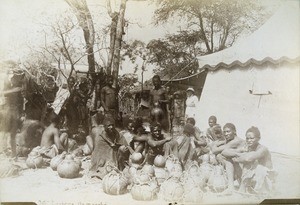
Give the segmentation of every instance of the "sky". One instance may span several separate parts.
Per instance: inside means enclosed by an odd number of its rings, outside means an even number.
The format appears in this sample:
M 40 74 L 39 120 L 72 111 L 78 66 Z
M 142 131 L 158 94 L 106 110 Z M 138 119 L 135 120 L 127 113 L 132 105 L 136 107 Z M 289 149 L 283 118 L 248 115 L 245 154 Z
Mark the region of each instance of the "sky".
M 55 20 L 59 15 L 69 9 L 68 4 L 62 0 L 30 0 L 30 4 L 25 0 L 0 0 L 0 60 L 13 60 L 22 61 L 29 51 L 29 47 L 32 47 L 42 45 L 44 41 L 44 36 L 40 33 L 46 26 L 42 24 L 49 24 Z M 176 31 L 176 26 L 170 25 L 171 24 L 155 27 L 152 23 L 152 18 L 155 6 L 145 1 L 127 1 L 125 18 L 129 20 L 130 24 L 126 30 L 125 40 L 137 39 L 145 42 L 146 43 L 155 38 L 162 38 L 165 34 Z M 104 27 L 110 23 L 110 19 L 105 8 L 105 1 L 87 0 L 96 28 Z M 120 73 L 132 72 L 132 69 L 125 69 L 125 67 L 133 67 L 133 65 L 129 65 L 127 61 Z M 112 4 L 113 8 L 119 6 Z M 81 31 L 79 31 L 78 35 L 82 35 Z
M 44 41 L 44 35 L 41 35 L 41 31 L 45 28 L 45 24 L 51 24 L 60 14 L 65 12 L 69 7 L 67 3 L 63 0 L 0 0 L 0 60 L 14 60 L 21 61 L 25 58 L 29 51 L 29 47 L 32 47 L 42 45 Z M 147 1 L 133 1 L 131 0 L 127 2 L 125 17 L 130 23 L 126 31 L 126 35 L 124 36 L 124 40 L 138 39 L 146 43 L 150 41 L 151 39 L 162 38 L 167 34 L 176 32 L 180 26 L 179 22 L 165 24 L 155 27 L 152 23 L 152 19 L 156 5 L 151 4 Z M 110 21 L 105 8 L 105 0 L 87 0 L 88 6 L 91 12 L 95 24 L 97 28 L 104 27 L 104 25 L 108 25 Z M 132 65 L 128 62 L 123 62 L 120 74 L 133 71 L 134 64 Z M 270 7 L 276 5 L 281 1 L 277 0 L 263 0 L 264 3 Z M 152 76 L 152 69 L 150 66 L 145 74 L 145 78 L 148 79 Z M 118 7 L 117 2 L 120 0 L 113 0 L 112 7 Z M 82 33 L 77 34 L 82 37 Z M 140 73 L 138 78 L 141 78 Z

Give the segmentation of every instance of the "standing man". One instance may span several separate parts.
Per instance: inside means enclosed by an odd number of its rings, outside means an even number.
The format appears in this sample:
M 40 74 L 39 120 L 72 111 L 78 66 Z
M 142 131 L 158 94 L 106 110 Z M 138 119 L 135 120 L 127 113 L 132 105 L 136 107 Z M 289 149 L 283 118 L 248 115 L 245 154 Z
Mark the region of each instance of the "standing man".
M 22 80 L 25 74 L 21 73 L 14 73 L 10 81 L 4 89 L 3 94 L 5 98 L 5 101 L 3 117 L 5 119 L 0 119 L 1 121 L 1 129 L 6 132 L 9 132 L 10 134 L 11 153 L 11 157 L 15 157 L 16 155 L 16 138 L 17 130 L 20 128 L 21 124 L 21 117 L 23 110 L 23 104 L 24 100 L 21 93 L 22 89 Z
M 117 107 L 118 105 L 117 94 L 116 89 L 112 87 L 113 83 L 113 77 L 111 76 L 107 76 L 107 85 L 101 89 L 101 104 L 104 109 L 104 111 L 106 116 L 110 116 L 114 118 L 114 120 L 116 120 L 118 115 L 118 111 Z
M 160 122 L 163 130 L 165 131 L 169 131 L 169 126 L 168 113 L 167 106 L 168 102 L 166 90 L 161 86 L 161 80 L 159 76 L 158 75 L 154 75 L 152 79 L 152 80 L 154 87 L 150 92 L 150 102 L 152 109 L 157 102 L 164 113 L 163 117 Z

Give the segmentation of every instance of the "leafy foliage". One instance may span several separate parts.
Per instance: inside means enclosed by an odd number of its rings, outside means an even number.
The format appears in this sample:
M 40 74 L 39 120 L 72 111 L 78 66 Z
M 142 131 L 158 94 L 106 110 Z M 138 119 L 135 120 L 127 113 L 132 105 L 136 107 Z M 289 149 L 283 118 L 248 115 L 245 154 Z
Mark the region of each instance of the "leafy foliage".
M 262 8 L 256 0 L 251 1 L 241 0 L 230 0 L 232 1 L 224 0 L 156 0 L 158 8 L 155 12 L 155 23 L 160 24 L 172 19 L 181 20 L 189 31 L 193 31 L 198 32 L 205 46 L 207 53 L 212 53 L 226 48 L 232 45 L 241 32 L 247 30 L 252 30 L 261 24 L 261 19 L 265 16 Z
M 121 100 L 123 95 L 124 96 L 127 92 L 129 92 L 136 86 L 138 82 L 138 78 L 136 74 L 132 73 L 127 73 L 119 77 L 118 81 L 120 90 L 119 91 L 119 95 L 121 96 Z
M 198 69 L 198 64 L 195 58 L 198 54 L 203 52 L 197 46 L 198 42 L 202 40 L 199 35 L 195 32 L 182 31 L 177 34 L 173 35 L 169 35 L 166 39 L 153 40 L 148 43 L 147 47 L 149 54 L 148 59 L 148 63 L 156 65 L 156 69 L 154 69 L 154 72 L 162 76 L 166 76 L 168 78 L 176 77 L 177 78 L 184 77 L 195 73 Z

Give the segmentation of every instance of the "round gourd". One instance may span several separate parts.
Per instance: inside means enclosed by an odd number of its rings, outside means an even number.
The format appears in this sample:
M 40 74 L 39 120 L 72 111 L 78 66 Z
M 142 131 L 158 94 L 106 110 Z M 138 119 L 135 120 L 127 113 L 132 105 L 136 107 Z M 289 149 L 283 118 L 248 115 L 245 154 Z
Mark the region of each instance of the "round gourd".
M 165 201 L 172 202 L 179 202 L 182 200 L 184 193 L 184 189 L 178 178 L 171 177 L 162 183 L 160 189 L 160 194 Z
M 113 195 L 118 195 L 125 194 L 127 191 L 128 181 L 126 177 L 125 177 L 123 173 L 119 173 L 114 170 L 109 173 L 103 178 L 102 183 L 103 190 L 106 194 Z
M 209 163 L 210 159 L 210 155 L 208 154 L 204 154 L 202 157 L 202 161 L 206 163 Z
M 157 198 L 157 187 L 154 188 L 154 187 L 149 184 L 134 184 L 132 188 L 130 193 L 131 193 L 132 198 L 139 201 L 149 201 L 153 200 Z
M 171 156 L 168 156 L 166 160 L 166 164 L 165 166 L 168 172 L 170 173 L 175 171 L 182 172 L 182 167 L 178 158 L 173 155 L 169 155 Z
M 78 162 L 74 161 L 74 159 L 72 155 L 67 155 L 63 161 L 57 166 L 57 170 L 58 174 L 61 178 L 75 178 L 79 176 L 79 172 L 81 167 L 80 166 Z
M 205 180 L 207 182 L 210 177 L 210 174 L 211 176 L 213 170 L 212 165 L 211 165 L 208 163 L 202 163 L 199 168 L 199 169 Z
M 143 158 L 142 154 L 138 152 L 134 152 L 131 156 L 130 158 L 132 163 L 137 164 L 141 164 L 143 160 Z
M 154 160 L 154 164 L 157 168 L 158 167 L 164 168 L 166 164 L 166 162 L 165 158 L 161 155 L 157 155 Z
M 66 152 L 61 153 L 63 154 L 58 155 L 51 159 L 50 164 L 50 168 L 51 166 L 52 170 L 56 171 L 57 170 L 57 166 L 63 161 L 66 155 Z
M 147 164 L 143 166 L 142 171 L 144 173 L 148 174 L 150 176 L 154 176 L 155 174 L 154 167 L 151 165 Z
M 151 179 L 149 175 L 147 174 L 142 173 L 142 174 L 138 176 L 138 183 L 142 183 L 140 184 L 144 183 L 148 183 Z
M 190 189 L 185 189 L 183 200 L 185 203 L 190 204 L 200 204 L 202 203 L 203 195 L 203 190 L 202 192 L 201 188 L 197 187 L 190 187 Z
M 154 167 L 155 175 L 156 178 L 159 184 L 162 184 L 168 177 L 168 173 L 166 169 L 157 167 Z
M 28 156 L 27 161 L 26 159 L 26 164 L 28 168 L 41 168 L 43 164 L 43 159 L 41 155 L 37 152 L 36 151 L 32 151 Z
M 209 178 L 208 183 L 208 187 L 214 192 L 219 192 L 217 193 L 224 191 L 228 186 L 228 182 L 227 178 L 224 173 L 224 170 L 222 166 L 215 166 L 213 172 Z

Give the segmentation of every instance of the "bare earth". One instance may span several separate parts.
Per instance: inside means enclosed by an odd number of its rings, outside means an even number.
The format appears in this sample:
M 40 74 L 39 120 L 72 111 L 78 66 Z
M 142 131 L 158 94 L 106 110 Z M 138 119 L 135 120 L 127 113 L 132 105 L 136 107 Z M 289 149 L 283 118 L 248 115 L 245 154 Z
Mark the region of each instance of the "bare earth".
M 94 178 L 88 178 L 86 175 L 89 165 L 89 161 L 84 161 L 83 164 L 82 177 L 74 179 L 64 179 L 59 177 L 58 174 L 49 167 L 40 169 L 24 169 L 19 176 L 0 179 L 0 202 L 7 202 L 11 201 L 16 202 L 35 202 L 39 204 L 64 205 L 71 204 L 77 205 L 92 204 L 104 205 L 117 204 L 169 204 L 161 199 L 146 202 L 133 200 L 129 192 L 124 195 L 114 196 L 108 195 L 103 192 L 102 187 L 101 180 Z M 270 198 L 300 198 L 300 177 L 299 173 L 300 167 L 300 159 L 295 157 L 289 157 L 281 154 L 273 153 L 272 156 L 274 168 L 278 173 L 276 185 L 276 192 Z M 247 196 L 236 193 L 230 196 L 224 196 L 208 192 L 203 195 L 203 204 L 232 204 L 251 203 L 256 204 L 262 201 L 262 198 L 248 195 Z

